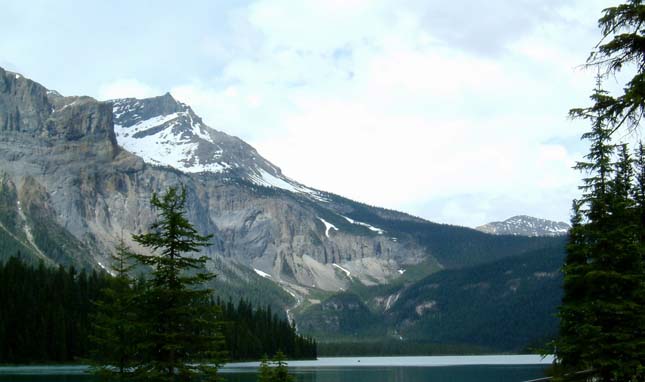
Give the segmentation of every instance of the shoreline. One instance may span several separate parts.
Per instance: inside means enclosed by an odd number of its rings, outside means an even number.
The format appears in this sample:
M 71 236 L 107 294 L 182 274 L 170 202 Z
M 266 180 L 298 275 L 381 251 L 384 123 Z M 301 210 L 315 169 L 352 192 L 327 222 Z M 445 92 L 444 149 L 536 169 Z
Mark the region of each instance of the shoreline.
M 553 361 L 553 356 L 549 355 L 544 357 L 540 355 L 506 355 L 438 356 L 396 356 L 390 357 L 386 356 L 344 357 L 320 357 L 316 360 L 297 360 L 287 361 L 288 367 L 293 368 L 359 367 L 363 368 L 372 367 L 440 367 L 463 366 L 491 366 L 550 365 Z M 82 364 L 68 364 L 64 365 L 56 364 L 29 365 L 0 365 L 0 375 L 86 375 L 91 366 Z M 252 361 L 250 362 L 234 362 L 223 364 L 219 370 L 223 373 L 241 371 L 254 371 L 259 367 L 260 361 Z

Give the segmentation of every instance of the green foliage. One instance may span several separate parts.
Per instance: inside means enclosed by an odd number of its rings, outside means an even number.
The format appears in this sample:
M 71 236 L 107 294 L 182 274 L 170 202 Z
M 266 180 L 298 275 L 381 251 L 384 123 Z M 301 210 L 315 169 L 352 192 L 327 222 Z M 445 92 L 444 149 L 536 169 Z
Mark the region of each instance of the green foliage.
M 169 188 L 161 198 L 155 192 L 150 203 L 158 210 L 158 219 L 150 228 L 151 232 L 132 236 L 136 242 L 155 251 L 155 255 L 132 255 L 138 262 L 152 267 L 151 277 L 140 295 L 136 296 L 136 302 L 143 313 L 137 320 L 142 334 L 137 347 L 140 354 L 134 365 L 135 373 L 148 379 L 169 381 L 182 380 L 192 380 L 198 376 L 215 379 L 221 356 L 223 338 L 220 332 L 219 307 L 211 302 L 212 290 L 199 287 L 215 276 L 205 271 L 207 256 L 190 257 L 190 254 L 209 244 L 210 236 L 200 235 L 185 217 L 185 189 Z
M 265 355 L 264 355 L 261 360 L 260 365 L 258 372 L 258 382 L 272 382 L 273 376 L 273 371 L 271 368 L 270 362 L 267 356 Z
M 444 270 L 405 285 L 390 285 L 356 288 L 352 287 L 351 292 L 344 292 L 325 297 L 320 304 L 310 305 L 296 316 L 299 330 L 320 340 L 319 349 L 326 355 L 368 355 L 409 354 L 421 354 L 425 351 L 435 354 L 453 349 L 459 353 L 482 352 L 524 352 L 527 348 L 543 345 L 557 335 L 558 321 L 555 316 L 562 297 L 562 276 L 560 269 L 565 255 L 563 247 L 556 246 L 468 268 Z
M 32 233 L 35 245 L 49 258 L 58 264 L 62 264 L 68 266 L 76 264 L 80 264 L 90 269 L 90 267 L 84 255 L 88 252 L 88 248 L 63 227 L 58 224 L 55 220 L 42 206 L 32 203 L 24 207 L 27 218 L 27 222 L 32 229 Z
M 589 380 L 604 381 L 641 381 L 645 379 L 645 275 L 644 206 L 642 202 L 644 156 L 641 148 L 637 154 L 638 161 L 635 166 L 625 145 L 614 145 L 611 137 L 615 122 L 600 105 L 612 101 L 601 88 L 600 81 L 592 97 L 596 105 L 586 110 L 573 110 L 573 115 L 591 120 L 592 130 L 582 136 L 590 142 L 590 151 L 576 167 L 587 174 L 581 187 L 584 196 L 578 201 L 574 201 L 572 224 L 564 269 L 564 296 L 560 310 L 560 334 L 555 343 L 556 354 L 555 371 L 558 380 L 576 380 L 582 371 Z
M 28 261 L 34 265 L 38 265 L 40 259 L 35 248 L 28 242 L 25 232 L 20 221 L 18 212 L 20 207 L 15 186 L 9 179 L 6 174 L 0 174 L 0 262 L 5 261 L 18 252 L 22 254 L 23 260 Z
M 0 262 L 5 260 L 19 251 L 23 254 L 25 260 L 37 265 L 40 260 L 44 260 L 51 264 L 72 265 L 86 269 L 91 269 L 92 265 L 86 255 L 88 248 L 86 244 L 76 238 L 57 222 L 55 214 L 46 201 L 48 196 L 37 182 L 32 178 L 27 178 L 23 187 L 23 194 L 20 201 L 15 186 L 7 176 L 0 174 Z
M 312 339 L 298 335 L 294 327 L 273 313 L 270 307 L 254 310 L 250 303 L 242 299 L 236 306 L 230 301 L 222 306 L 222 317 L 225 329 L 224 334 L 230 357 L 234 359 L 257 359 L 263 354 L 274 355 L 280 352 L 284 352 L 291 358 L 301 358 L 316 359 L 316 342 Z
M 259 276 L 252 270 L 244 266 L 239 266 L 235 263 L 226 262 L 219 258 L 214 258 L 212 263 L 215 271 L 218 275 L 218 277 L 210 281 L 208 285 L 215 290 L 218 298 L 222 301 L 238 301 L 243 300 L 255 306 L 270 306 L 274 312 L 278 313 L 280 318 L 286 319 L 285 309 L 295 304 L 295 299 L 283 289 L 273 281 Z
M 4 227 L 17 227 L 18 216 L 16 209 L 17 200 L 18 200 L 15 187 L 9 180 L 5 174 L 0 174 L 0 225 Z
M 138 340 L 140 340 L 141 326 L 138 322 L 138 318 L 141 313 L 138 309 L 136 298 L 137 294 L 141 292 L 141 285 L 135 286 L 128 274 L 133 266 L 129 262 L 133 255 L 122 239 L 112 258 L 112 267 L 116 273 L 109 287 L 102 290 L 100 298 L 95 302 L 95 310 L 92 315 L 93 329 L 89 339 L 93 342 L 92 360 L 96 365 L 94 373 L 107 378 L 117 378 L 124 380 L 132 376 L 133 367 L 136 365 Z
M 397 329 L 404 340 L 421 341 L 437 344 L 470 346 L 505 352 L 522 352 L 530 345 L 546 341 L 557 334 L 558 321 L 554 316 L 562 296 L 560 267 L 564 256 L 563 250 L 557 247 L 530 252 L 521 256 L 508 258 L 470 268 L 441 271 L 405 288 L 387 312 L 388 323 Z
M 138 341 L 138 332 L 130 339 L 109 338 L 110 334 L 122 332 L 132 333 L 127 325 L 120 329 L 118 317 L 127 317 L 126 324 L 131 318 L 125 307 L 130 303 L 127 299 L 124 306 L 115 302 L 123 296 L 137 295 L 144 285 L 138 281 L 129 283 L 131 291 L 124 291 L 122 281 L 105 273 L 79 273 L 72 269 L 46 267 L 43 263 L 35 268 L 18 257 L 13 257 L 0 266 L 0 357 L 0 363 L 35 363 L 84 362 L 89 359 L 118 365 L 117 357 L 110 352 L 116 349 L 127 355 L 129 343 Z M 285 320 L 272 313 L 270 308 L 255 309 L 247 302 L 241 302 L 237 306 L 231 303 L 218 303 L 226 338 L 226 350 L 230 360 L 258 359 L 264 354 L 276 354 L 280 349 L 290 358 L 316 358 L 316 344 L 314 340 L 297 335 L 294 328 Z M 114 369 L 108 369 L 109 373 L 97 369 L 100 375 L 115 378 Z M 133 312 L 137 314 L 146 313 L 133 306 Z M 103 347 L 107 349 L 102 352 L 96 351 Z
M 0 226 L 0 263 L 7 261 L 10 257 L 15 256 L 16 253 L 20 253 L 23 260 L 33 265 L 37 265 L 39 262 L 39 258 L 33 248 L 22 241 L 17 239 L 15 235 L 5 229 L 4 227 Z
M 624 86 L 622 94 L 615 97 L 606 95 L 598 99 L 594 99 L 594 105 L 588 108 L 574 109 L 570 112 L 575 116 L 586 115 L 596 115 L 607 124 L 608 129 L 612 132 L 624 125 L 631 129 L 638 128 L 645 109 L 645 29 L 641 28 L 645 20 L 645 7 L 640 0 L 629 0 L 622 4 L 605 9 L 602 16 L 598 21 L 602 37 L 595 50 L 591 52 L 587 62 L 587 66 L 596 67 L 604 77 L 620 72 L 625 68 L 635 68 L 635 74 Z
M 274 376 L 273 381 L 276 382 L 291 382 L 294 380 L 293 376 L 289 375 L 285 356 L 282 352 L 278 352 L 273 360 L 275 367 L 273 371 Z
M 383 317 L 371 311 L 356 294 L 349 292 L 342 292 L 333 295 L 320 303 L 309 306 L 297 318 L 299 327 L 302 332 L 327 341 L 334 339 L 351 337 L 355 338 L 376 337 L 382 338 L 386 333 Z
M 107 274 L 78 272 L 74 268 L 46 267 L 42 262 L 36 267 L 32 267 L 18 257 L 12 257 L 5 263 L 0 265 L 0 330 L 0 363 L 57 363 L 77 361 L 81 358 L 87 356 L 90 347 L 89 334 L 91 327 L 91 317 L 94 307 L 91 301 L 97 299 L 101 291 L 113 281 Z
M 258 373 L 258 382 L 294 382 L 294 377 L 289 374 L 285 356 L 282 352 L 278 352 L 271 361 L 265 356 L 261 359 L 260 367 Z

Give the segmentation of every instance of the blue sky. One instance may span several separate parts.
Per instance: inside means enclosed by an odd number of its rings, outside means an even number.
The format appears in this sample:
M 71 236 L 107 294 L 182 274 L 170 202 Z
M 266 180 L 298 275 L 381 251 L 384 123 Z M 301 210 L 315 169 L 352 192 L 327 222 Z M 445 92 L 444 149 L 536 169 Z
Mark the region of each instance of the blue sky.
M 308 185 L 375 205 L 401 210 L 439 222 L 472 226 L 521 214 L 568 221 L 570 200 L 577 196 L 580 175 L 570 168 L 586 151 L 578 139 L 586 126 L 566 119 L 568 109 L 586 104 L 594 73 L 579 68 L 599 38 L 596 22 L 602 9 L 614 3 L 604 0 L 501 0 L 452 2 L 431 0 L 219 1 L 10 1 L 3 3 L 3 22 L 0 27 L 0 66 L 22 73 L 66 95 L 86 94 L 101 99 L 154 96 L 168 91 L 193 107 L 211 127 L 245 139 L 290 177 Z

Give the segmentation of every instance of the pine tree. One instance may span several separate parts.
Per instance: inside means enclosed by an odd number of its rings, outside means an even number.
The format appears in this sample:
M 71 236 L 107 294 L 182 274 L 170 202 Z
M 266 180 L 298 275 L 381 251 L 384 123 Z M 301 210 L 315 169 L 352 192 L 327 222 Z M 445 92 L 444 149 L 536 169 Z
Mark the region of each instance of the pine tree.
M 273 382 L 291 382 L 295 379 L 288 372 L 288 370 L 285 356 L 282 351 L 278 351 L 275 356 L 273 360 L 275 367 L 273 373 Z
M 266 355 L 262 358 L 258 374 L 258 382 L 294 382 L 294 377 L 289 374 L 285 356 L 283 352 L 278 351 L 272 360 L 270 362 Z
M 206 256 L 191 257 L 190 254 L 208 245 L 211 235 L 205 236 L 199 234 L 185 216 L 186 190 L 182 186 L 181 190 L 171 188 L 161 197 L 154 193 L 150 203 L 158 210 L 158 219 L 150 228 L 150 233 L 132 236 L 136 242 L 154 251 L 153 255 L 134 255 L 138 261 L 152 267 L 151 279 L 147 282 L 146 289 L 140 304 L 145 313 L 142 322 L 144 338 L 140 345 L 145 357 L 137 366 L 137 371 L 148 379 L 169 381 L 192 380 L 196 377 L 216 380 L 222 339 L 219 327 L 219 309 L 211 300 L 212 290 L 200 287 L 215 276 L 205 271 Z
M 556 342 L 556 373 L 559 380 L 579 380 L 581 372 L 587 380 L 602 381 L 642 381 L 645 377 L 645 338 L 642 331 L 643 323 L 643 263 L 641 234 L 642 226 L 634 196 L 632 160 L 625 145 L 615 146 L 611 139 L 612 130 L 607 125 L 602 112 L 593 108 L 571 111 L 574 116 L 586 118 L 592 120 L 592 130 L 582 136 L 590 142 L 590 152 L 585 157 L 587 161 L 579 163 L 575 167 L 588 173 L 582 186 L 583 198 L 578 202 L 574 202 L 574 211 L 564 270 L 564 299 L 560 310 L 561 328 L 559 338 Z M 596 105 L 602 104 L 607 97 L 599 85 L 592 97 Z
M 131 262 L 133 254 L 121 238 L 120 242 L 112 256 L 112 267 L 115 273 L 109 287 L 102 290 L 101 296 L 95 303 L 96 310 L 92 318 L 93 323 L 93 334 L 90 339 L 94 346 L 91 356 L 95 365 L 93 369 L 94 373 L 108 378 L 117 378 L 122 381 L 131 377 L 137 354 L 137 342 L 139 331 L 137 310 L 133 282 L 129 274 L 133 266 Z
M 592 51 L 587 61 L 587 66 L 597 68 L 603 76 L 614 75 L 626 67 L 635 69 L 635 75 L 624 85 L 622 94 L 615 97 L 608 97 L 604 103 L 597 105 L 596 109 L 609 126 L 612 132 L 624 125 L 633 130 L 639 128 L 645 109 L 645 30 L 642 26 L 645 22 L 645 6 L 641 0 L 629 0 L 622 4 L 604 9 L 602 17 L 598 21 L 602 37 L 595 50 Z
M 270 362 L 267 356 L 268 355 L 264 355 L 261 360 L 260 365 L 258 372 L 258 382 L 273 382 L 273 370 L 271 367 Z
M 641 229 L 640 234 L 640 242 L 645 244 L 645 145 L 641 142 L 635 154 L 634 166 L 635 178 L 635 185 L 633 189 L 633 198 L 635 202 Z

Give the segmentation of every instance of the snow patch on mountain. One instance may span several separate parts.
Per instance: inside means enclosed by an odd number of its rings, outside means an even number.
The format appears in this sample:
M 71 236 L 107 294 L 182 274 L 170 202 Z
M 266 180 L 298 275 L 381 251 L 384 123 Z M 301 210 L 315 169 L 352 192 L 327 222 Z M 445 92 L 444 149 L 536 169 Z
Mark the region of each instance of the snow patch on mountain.
M 319 217 L 318 218 L 324 225 L 326 229 L 325 230 L 325 234 L 328 239 L 329 237 L 329 230 L 332 229 L 338 231 L 338 228 L 332 224 L 323 219 Z
M 295 193 L 306 194 L 320 201 L 328 201 L 322 194 L 322 193 L 299 184 L 285 177 L 281 178 L 273 175 L 262 169 L 257 169 L 257 173 L 249 175 L 250 180 L 254 183 L 261 186 L 277 188 L 289 191 Z
M 141 157 L 145 162 L 156 165 L 172 167 L 184 172 L 191 173 L 207 172 L 218 173 L 231 168 L 230 164 L 218 160 L 217 150 L 212 157 L 213 160 L 206 162 L 199 161 L 198 151 L 203 144 L 216 145 L 207 127 L 196 118 L 188 106 L 178 103 L 177 107 L 182 111 L 177 111 L 167 114 L 156 115 L 146 119 L 140 114 L 145 109 L 141 100 L 114 100 L 113 112 L 115 119 L 114 129 L 118 144 L 125 149 Z M 220 147 L 219 151 L 220 155 L 222 151 Z
M 112 276 L 116 276 L 116 272 L 110 269 L 104 265 L 101 261 L 97 261 L 97 263 L 101 268 L 107 272 Z
M 352 224 L 363 226 L 374 232 L 375 232 L 380 235 L 383 235 L 385 231 L 382 229 L 373 226 L 367 223 L 356 221 L 348 217 L 341 215 L 342 217 Z
M 262 277 L 267 278 L 272 278 L 272 276 L 271 275 L 267 273 L 262 271 L 255 268 L 254 269 L 255 273 Z
M 145 162 L 157 165 L 172 167 L 187 173 L 209 172 L 216 173 L 224 171 L 231 167 L 225 162 L 196 163 L 195 157 L 199 146 L 199 142 L 194 142 L 189 135 L 182 131 L 171 129 L 179 124 L 178 118 L 186 113 L 174 113 L 166 116 L 159 116 L 144 120 L 128 128 L 115 124 L 115 132 L 118 144 L 125 149 L 141 157 Z M 193 134 L 203 140 L 206 136 L 200 129 L 200 125 L 191 125 Z M 158 131 L 154 130 L 165 125 L 169 127 Z
M 351 273 L 350 271 L 335 263 L 332 263 L 332 267 L 333 266 L 345 273 L 347 277 L 349 277 L 351 280 Z

